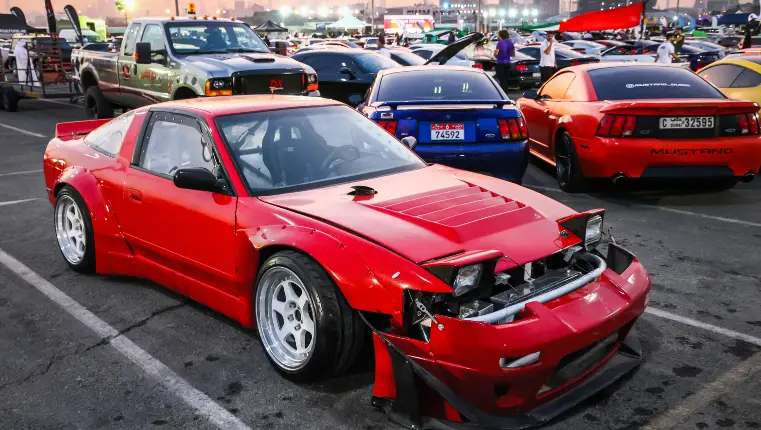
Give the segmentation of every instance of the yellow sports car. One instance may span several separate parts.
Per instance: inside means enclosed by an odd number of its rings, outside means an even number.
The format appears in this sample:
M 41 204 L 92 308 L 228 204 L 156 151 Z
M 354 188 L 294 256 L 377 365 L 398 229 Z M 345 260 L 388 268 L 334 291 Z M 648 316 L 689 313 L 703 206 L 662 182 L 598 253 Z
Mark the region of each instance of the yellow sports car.
M 698 74 L 719 89 L 728 97 L 733 99 L 754 101 L 761 106 L 761 55 L 740 55 L 736 56 L 732 55 L 713 63 L 699 71 Z

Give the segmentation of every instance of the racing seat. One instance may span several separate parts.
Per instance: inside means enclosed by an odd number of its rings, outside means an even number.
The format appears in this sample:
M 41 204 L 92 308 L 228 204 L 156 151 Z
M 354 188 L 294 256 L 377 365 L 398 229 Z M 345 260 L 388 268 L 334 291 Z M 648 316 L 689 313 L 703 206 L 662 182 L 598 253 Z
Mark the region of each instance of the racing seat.
M 219 30 L 211 31 L 208 35 L 206 39 L 206 49 L 214 50 L 221 49 L 227 49 L 227 44 L 224 39 Z
M 325 175 L 321 166 L 328 153 L 327 145 L 323 139 L 315 133 L 301 128 L 296 129 L 290 124 L 270 125 L 262 141 L 262 153 L 263 161 L 270 173 L 273 184 L 287 185 L 295 185 L 323 179 Z M 294 137 L 294 130 L 301 132 L 299 138 Z

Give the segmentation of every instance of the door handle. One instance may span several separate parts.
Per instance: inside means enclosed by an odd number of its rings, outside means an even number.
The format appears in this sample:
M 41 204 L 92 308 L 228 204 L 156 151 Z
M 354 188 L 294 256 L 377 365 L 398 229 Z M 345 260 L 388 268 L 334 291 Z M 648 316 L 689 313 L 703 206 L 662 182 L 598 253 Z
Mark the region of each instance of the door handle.
M 545 109 L 544 108 L 544 113 L 547 114 L 551 111 L 550 110 L 549 108 Z
M 130 188 L 127 191 L 128 197 L 133 201 L 138 203 L 142 203 L 142 194 L 140 191 Z

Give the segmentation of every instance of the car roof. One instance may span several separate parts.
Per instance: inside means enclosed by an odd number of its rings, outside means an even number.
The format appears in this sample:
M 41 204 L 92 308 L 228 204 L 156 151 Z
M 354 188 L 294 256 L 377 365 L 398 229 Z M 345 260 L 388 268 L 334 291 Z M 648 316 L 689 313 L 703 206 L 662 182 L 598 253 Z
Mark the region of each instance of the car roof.
M 179 109 L 198 112 L 215 117 L 235 114 L 261 112 L 284 109 L 316 107 L 323 106 L 341 105 L 343 104 L 334 100 L 316 97 L 281 95 L 238 95 L 236 96 L 214 97 L 205 97 L 173 101 L 150 106 L 146 109 Z
M 226 18 L 214 17 L 204 15 L 199 17 L 192 18 L 186 17 L 163 16 L 135 18 L 129 22 L 153 22 L 176 23 L 195 23 L 207 21 L 214 22 L 234 22 L 244 24 L 242 21 L 229 19 Z
M 647 67 L 663 67 L 676 68 L 668 64 L 652 63 L 626 62 L 623 61 L 619 62 L 606 62 L 583 64 L 562 70 L 569 70 L 586 72 L 594 70 L 625 67 L 627 68 L 638 67 L 642 68 Z
M 378 76 L 400 73 L 406 73 L 424 71 L 430 71 L 434 70 L 441 71 L 452 72 L 456 71 L 478 73 L 484 74 L 483 70 L 478 68 L 456 66 L 440 65 L 421 65 L 417 66 L 410 66 L 394 68 L 385 69 L 378 71 Z
M 311 55 L 327 55 L 339 53 L 345 55 L 356 55 L 371 54 L 380 55 L 375 51 L 363 49 L 348 48 L 344 47 L 336 46 L 331 46 L 329 49 L 321 48 L 306 50 L 303 51 L 304 55 L 308 52 Z M 297 52 L 295 55 L 301 54 L 302 52 Z

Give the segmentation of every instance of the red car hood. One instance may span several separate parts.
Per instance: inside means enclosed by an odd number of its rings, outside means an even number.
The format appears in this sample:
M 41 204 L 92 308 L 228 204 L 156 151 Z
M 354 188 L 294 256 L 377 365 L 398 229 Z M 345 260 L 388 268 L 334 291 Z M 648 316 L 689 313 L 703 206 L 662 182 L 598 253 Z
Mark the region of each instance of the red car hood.
M 329 222 L 367 238 L 417 263 L 465 251 L 498 250 L 517 264 L 533 261 L 558 251 L 558 227 L 556 220 L 574 214 L 573 210 L 538 193 L 514 184 L 474 173 L 456 170 L 441 166 L 433 166 L 413 171 L 312 190 L 275 196 L 260 197 L 265 202 Z M 358 185 L 370 187 L 378 193 L 368 196 L 348 195 Z

